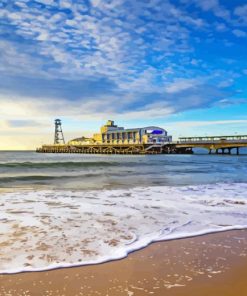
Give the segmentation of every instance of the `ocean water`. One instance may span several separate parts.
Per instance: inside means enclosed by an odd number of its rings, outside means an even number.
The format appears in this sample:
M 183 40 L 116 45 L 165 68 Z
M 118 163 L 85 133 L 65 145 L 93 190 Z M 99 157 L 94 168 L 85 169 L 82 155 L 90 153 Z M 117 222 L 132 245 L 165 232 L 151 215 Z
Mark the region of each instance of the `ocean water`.
M 125 257 L 130 252 L 143 247 L 155 241 L 186 237 L 231 229 L 247 228 L 247 156 L 211 155 L 155 155 L 145 156 L 50 154 L 38 154 L 34 152 L 0 152 L 0 273 L 46 270 L 56 268 L 98 263 Z

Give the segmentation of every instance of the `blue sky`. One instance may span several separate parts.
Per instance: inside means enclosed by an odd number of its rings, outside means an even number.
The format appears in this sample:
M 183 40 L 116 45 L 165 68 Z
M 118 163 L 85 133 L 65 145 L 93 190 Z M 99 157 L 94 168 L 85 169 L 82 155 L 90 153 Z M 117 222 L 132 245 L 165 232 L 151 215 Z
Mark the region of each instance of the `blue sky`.
M 59 116 L 62 120 L 67 141 L 71 137 L 96 132 L 101 124 L 108 119 L 114 119 L 118 123 L 127 127 L 156 124 L 169 130 L 176 137 L 183 135 L 227 134 L 232 133 L 247 134 L 247 3 L 243 0 L 127 0 L 16 0 L 0 0 L 0 127 L 1 149 L 15 148 L 19 149 L 32 148 L 45 142 L 51 142 L 53 135 L 53 119 Z

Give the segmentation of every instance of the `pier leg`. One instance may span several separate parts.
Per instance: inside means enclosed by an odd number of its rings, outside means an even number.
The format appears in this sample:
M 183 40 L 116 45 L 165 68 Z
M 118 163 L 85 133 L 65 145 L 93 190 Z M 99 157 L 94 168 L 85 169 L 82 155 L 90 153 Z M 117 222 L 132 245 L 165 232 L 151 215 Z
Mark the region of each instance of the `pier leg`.
M 209 154 L 212 154 L 212 150 L 210 148 L 209 150 Z
M 235 148 L 237 149 L 237 155 L 239 155 L 239 147 Z
M 216 149 L 216 154 L 219 154 L 219 149 Z
M 228 153 L 230 156 L 231 152 L 231 148 L 228 148 Z

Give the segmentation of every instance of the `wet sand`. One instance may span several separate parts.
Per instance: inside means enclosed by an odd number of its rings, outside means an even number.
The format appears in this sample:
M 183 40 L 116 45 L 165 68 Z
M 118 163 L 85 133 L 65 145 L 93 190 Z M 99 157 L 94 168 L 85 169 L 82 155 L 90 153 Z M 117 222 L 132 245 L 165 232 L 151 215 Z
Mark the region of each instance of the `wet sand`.
M 36 272 L 7 275 L 0 275 L 0 296 L 24 296 L 35 295 L 50 296 L 54 295 L 59 296 L 94 296 L 102 295 L 114 296 L 118 295 L 137 296 L 142 295 L 201 296 L 207 295 L 228 296 L 247 296 L 247 230 L 240 231 L 231 231 L 178 240 L 154 243 L 148 247 L 133 253 L 124 259 L 98 265 L 54 270 L 45 272 Z

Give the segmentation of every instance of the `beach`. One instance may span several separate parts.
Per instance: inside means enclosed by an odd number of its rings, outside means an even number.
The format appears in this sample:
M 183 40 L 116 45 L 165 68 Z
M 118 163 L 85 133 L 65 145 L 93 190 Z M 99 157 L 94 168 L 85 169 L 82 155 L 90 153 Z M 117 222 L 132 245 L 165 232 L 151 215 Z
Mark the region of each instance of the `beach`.
M 29 272 L 0 276 L 0 296 L 54 295 L 58 296 L 75 296 L 79 295 L 92 296 L 102 295 L 106 296 L 125 295 L 155 295 L 159 296 L 164 295 L 182 296 L 203 295 L 245 296 L 247 292 L 246 276 L 247 268 L 247 230 L 229 231 L 190 238 L 154 243 L 143 249 L 132 253 L 126 258 L 102 264 L 70 268 L 59 269 L 41 272 Z

